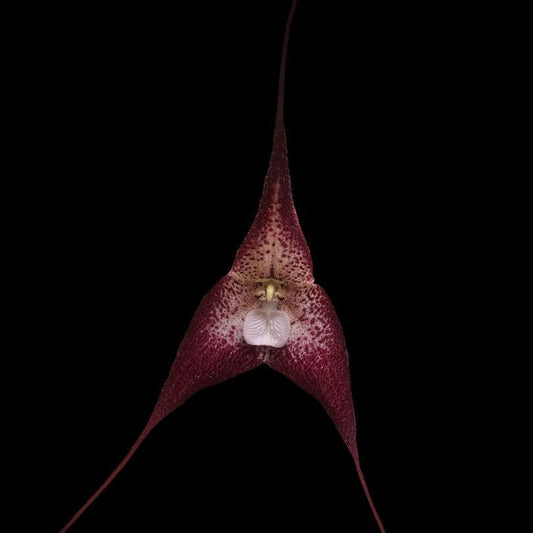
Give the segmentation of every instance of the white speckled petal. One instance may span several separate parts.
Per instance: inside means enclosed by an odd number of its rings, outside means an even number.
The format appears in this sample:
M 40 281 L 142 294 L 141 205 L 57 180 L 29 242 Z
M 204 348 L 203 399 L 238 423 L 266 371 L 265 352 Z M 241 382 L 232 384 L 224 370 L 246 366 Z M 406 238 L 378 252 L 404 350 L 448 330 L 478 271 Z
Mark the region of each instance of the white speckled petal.
M 251 345 L 258 346 L 270 346 L 280 348 L 286 344 L 290 333 L 290 321 L 288 316 L 285 312 L 277 310 L 261 309 L 254 309 L 247 314 L 243 328 L 243 335 L 246 342 Z

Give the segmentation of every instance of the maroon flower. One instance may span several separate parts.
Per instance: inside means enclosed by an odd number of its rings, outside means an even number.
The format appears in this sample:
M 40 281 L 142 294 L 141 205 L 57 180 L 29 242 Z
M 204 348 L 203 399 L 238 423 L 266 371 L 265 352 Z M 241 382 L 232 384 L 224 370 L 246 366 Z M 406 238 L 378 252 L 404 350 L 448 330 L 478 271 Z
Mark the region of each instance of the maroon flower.
M 283 93 L 289 29 L 296 4 L 293 0 L 286 27 L 281 62 L 277 112 L 272 154 L 257 215 L 244 241 L 238 250 L 231 271 L 221 279 L 202 300 L 185 335 L 153 411 L 143 431 L 129 452 L 104 483 L 61 531 L 65 532 L 119 473 L 145 438 L 158 423 L 198 391 L 265 364 L 289 378 L 319 401 L 333 421 L 352 456 L 365 493 L 380 530 L 385 531 L 372 501 L 361 469 L 356 443 L 356 424 L 351 390 L 348 355 L 340 322 L 326 293 L 313 279 L 311 255 L 299 223 L 292 197 L 283 114 Z

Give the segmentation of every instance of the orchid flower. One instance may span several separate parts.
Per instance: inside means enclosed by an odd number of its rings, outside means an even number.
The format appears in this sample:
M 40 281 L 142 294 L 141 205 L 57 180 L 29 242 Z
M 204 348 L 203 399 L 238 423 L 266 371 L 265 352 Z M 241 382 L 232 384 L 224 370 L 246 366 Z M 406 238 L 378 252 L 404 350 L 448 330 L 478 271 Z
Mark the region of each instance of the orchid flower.
M 142 442 L 158 423 L 198 391 L 265 364 L 288 378 L 318 400 L 331 418 L 353 458 L 360 481 L 380 531 L 385 530 L 370 495 L 360 464 L 356 441 L 356 423 L 351 389 L 348 354 L 341 326 L 331 302 L 324 290 L 314 282 L 311 255 L 299 223 L 292 197 L 284 122 L 284 98 L 285 68 L 290 27 L 297 1 L 293 0 L 285 28 L 278 92 L 278 102 L 272 152 L 257 215 L 236 256 L 232 268 L 202 300 L 185 335 L 149 420 L 131 449 L 107 479 L 63 528 L 61 532 L 68 530 L 125 466 Z

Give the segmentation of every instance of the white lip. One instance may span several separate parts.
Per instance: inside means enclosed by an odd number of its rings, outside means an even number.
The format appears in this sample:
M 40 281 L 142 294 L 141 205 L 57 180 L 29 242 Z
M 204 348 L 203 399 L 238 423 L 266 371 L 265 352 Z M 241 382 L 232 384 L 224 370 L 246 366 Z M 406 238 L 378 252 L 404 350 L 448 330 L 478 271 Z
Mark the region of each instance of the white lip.
M 274 302 L 263 302 L 263 306 L 259 309 L 255 309 L 249 312 L 246 317 L 243 328 L 244 339 L 248 344 L 256 346 L 270 346 L 278 348 L 282 347 L 287 343 L 290 332 L 290 321 L 288 315 L 283 311 L 277 310 Z

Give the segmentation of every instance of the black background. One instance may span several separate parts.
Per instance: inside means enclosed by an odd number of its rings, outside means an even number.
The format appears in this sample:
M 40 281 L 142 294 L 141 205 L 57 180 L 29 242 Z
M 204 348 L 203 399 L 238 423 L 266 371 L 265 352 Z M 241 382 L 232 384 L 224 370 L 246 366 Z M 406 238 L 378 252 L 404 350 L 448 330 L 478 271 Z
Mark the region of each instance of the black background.
M 16 429 L 9 438 L 9 462 L 17 468 L 17 483 L 11 493 L 33 511 L 17 515 L 22 532 L 36 519 L 39 531 L 57 531 L 99 486 L 132 445 L 147 419 L 199 300 L 231 266 L 234 254 L 254 218 L 271 147 L 282 34 L 289 3 L 261 1 L 184 5 L 173 9 L 128 7 L 116 12 L 104 7 L 24 13 L 18 21 L 24 31 L 11 46 L 25 57 L 13 82 L 17 93 L 11 105 L 17 119 L 10 135 L 17 162 L 6 205 L 13 210 L 7 226 L 15 269 L 10 285 L 17 297 L 12 315 L 22 323 L 13 356 L 21 366 L 10 402 Z M 287 66 L 286 123 L 295 204 L 314 259 L 315 277 L 332 299 L 343 325 L 350 354 L 361 461 L 374 500 L 388 531 L 426 531 L 420 499 L 431 500 L 426 480 L 437 477 L 446 458 L 428 450 L 445 436 L 431 424 L 436 408 L 425 401 L 440 381 L 440 368 L 449 352 L 448 331 L 464 326 L 445 314 L 461 259 L 448 253 L 465 192 L 458 163 L 467 144 L 469 120 L 457 124 L 458 93 L 464 90 L 460 75 L 446 76 L 453 37 L 434 38 L 442 29 L 436 13 L 428 13 L 422 26 L 405 7 L 346 7 L 343 3 L 301 2 L 294 19 Z M 316 401 L 266 367 L 199 393 L 157 427 L 117 478 L 71 531 L 183 531 L 291 527 L 295 530 L 377 531 L 349 455 L 332 424 Z

